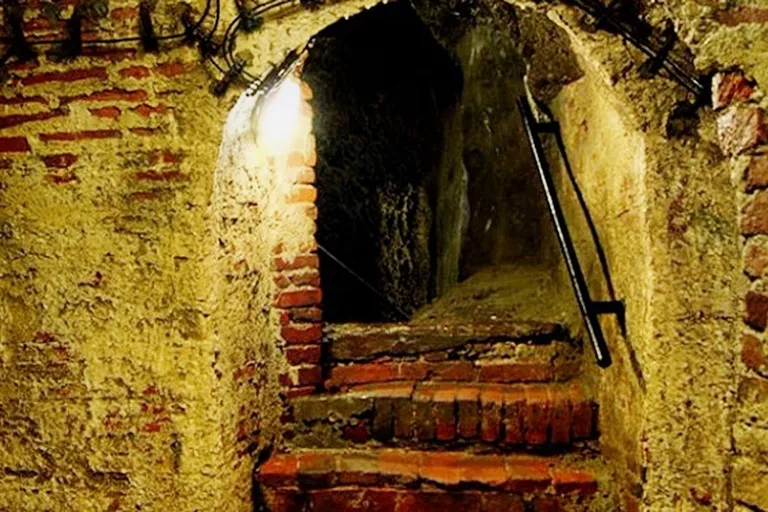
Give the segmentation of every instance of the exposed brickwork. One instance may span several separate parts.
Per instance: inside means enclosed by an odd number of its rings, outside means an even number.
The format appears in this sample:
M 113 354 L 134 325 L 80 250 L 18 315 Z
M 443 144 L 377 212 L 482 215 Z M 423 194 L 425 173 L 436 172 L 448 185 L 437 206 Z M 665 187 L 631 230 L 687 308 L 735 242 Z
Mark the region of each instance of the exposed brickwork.
M 308 452 L 274 457 L 261 467 L 257 476 L 271 510 L 277 512 L 303 509 L 306 505 L 320 510 L 377 510 L 390 512 L 463 511 L 522 511 L 534 506 L 536 499 L 547 499 L 557 509 L 560 499 L 566 504 L 570 494 L 588 498 L 596 493 L 598 486 L 595 476 L 585 471 L 563 467 L 551 467 L 547 459 L 527 456 L 487 456 L 456 453 L 436 453 L 413 451 L 380 450 L 375 452 Z M 441 489 L 429 488 L 428 484 L 438 485 Z M 546 493 L 557 494 L 545 498 Z
M 473 384 L 400 382 L 391 384 L 375 384 L 355 388 L 345 393 L 307 398 L 293 403 L 295 419 L 299 422 L 291 442 L 299 447 L 322 447 L 317 444 L 324 424 L 353 427 L 372 433 L 376 441 L 407 446 L 413 445 L 485 443 L 496 446 L 538 448 L 568 445 L 577 440 L 593 439 L 596 435 L 597 412 L 594 402 L 586 398 L 578 386 Z M 327 438 L 330 447 L 344 445 L 339 439 Z

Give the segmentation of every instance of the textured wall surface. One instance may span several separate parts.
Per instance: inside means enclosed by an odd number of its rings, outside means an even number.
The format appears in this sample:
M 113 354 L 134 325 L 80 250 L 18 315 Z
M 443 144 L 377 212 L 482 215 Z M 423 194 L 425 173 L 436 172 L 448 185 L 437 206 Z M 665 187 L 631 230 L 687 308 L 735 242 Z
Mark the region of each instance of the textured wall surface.
M 208 90 L 216 71 L 194 49 L 171 44 L 158 55 L 146 55 L 130 46 L 87 47 L 86 55 L 62 64 L 43 56 L 29 64 L 12 64 L 0 91 L 0 373 L 0 510 L 248 510 L 252 457 L 279 435 L 279 381 L 294 394 L 312 392 L 319 381 L 319 292 L 311 246 L 304 245 L 312 231 L 312 188 L 271 188 L 275 169 L 304 169 L 312 164 L 309 152 L 295 166 L 276 163 L 257 151 L 256 135 L 243 128 L 251 119 L 253 105 L 245 98 L 232 110 L 242 87 L 217 100 Z M 626 340 L 612 327 L 611 342 L 618 364 L 593 378 L 603 406 L 607 455 L 627 483 L 627 506 L 650 510 L 768 510 L 768 363 L 766 357 L 768 220 L 765 107 L 768 78 L 768 10 L 760 1 L 670 0 L 647 3 L 651 22 L 671 18 L 702 72 L 715 72 L 714 109 L 701 109 L 696 120 L 681 123 L 669 114 L 684 95 L 667 78 L 640 79 L 636 72 L 644 57 L 614 36 L 585 29 L 581 15 L 556 3 L 531 5 L 565 30 L 584 77 L 547 96 L 561 121 L 566 142 L 589 150 L 573 160 L 605 244 L 619 296 L 627 299 L 628 325 Z M 263 29 L 239 40 L 256 56 L 251 72 L 259 74 L 330 23 L 361 8 L 365 2 L 343 2 L 312 12 L 292 8 L 267 20 Z M 114 1 L 106 19 L 88 29 L 89 37 L 134 33 L 136 1 Z M 28 2 L 27 28 L 42 37 L 60 35 L 61 25 L 41 17 L 38 2 Z M 442 19 L 441 41 L 456 28 L 435 6 L 420 8 L 427 19 Z M 180 29 L 169 13 L 157 13 L 157 30 L 164 34 Z M 224 0 L 223 20 L 232 19 L 235 7 Z M 298 234 L 280 239 L 287 226 Z M 63 1 L 65 17 L 74 2 Z M 548 74 L 535 75 L 546 86 Z

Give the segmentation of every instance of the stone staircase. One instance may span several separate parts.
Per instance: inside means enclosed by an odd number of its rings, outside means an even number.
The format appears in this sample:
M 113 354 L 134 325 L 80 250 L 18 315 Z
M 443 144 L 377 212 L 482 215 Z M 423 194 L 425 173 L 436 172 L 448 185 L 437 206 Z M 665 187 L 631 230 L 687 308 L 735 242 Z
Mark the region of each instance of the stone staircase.
M 328 326 L 325 339 L 325 392 L 291 399 L 285 447 L 256 469 L 258 509 L 276 512 L 299 511 L 366 511 L 395 512 L 615 510 L 598 453 L 597 405 L 578 380 L 582 349 L 562 326 L 552 323 L 517 322 L 493 318 L 483 321 L 424 320 L 405 324 L 349 324 Z

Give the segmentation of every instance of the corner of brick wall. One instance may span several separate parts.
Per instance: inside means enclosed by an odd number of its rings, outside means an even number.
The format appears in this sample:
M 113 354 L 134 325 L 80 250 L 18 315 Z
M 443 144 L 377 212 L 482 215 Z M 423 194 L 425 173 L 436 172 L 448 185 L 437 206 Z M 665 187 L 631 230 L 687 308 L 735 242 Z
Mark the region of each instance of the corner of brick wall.
M 755 443 L 759 438 L 768 443 L 768 436 L 762 435 L 752 419 L 765 416 L 768 399 L 768 344 L 766 340 L 766 327 L 768 323 L 768 130 L 766 113 L 759 103 L 762 98 L 757 84 L 738 69 L 716 74 L 713 84 L 713 106 L 718 113 L 718 133 L 722 150 L 731 156 L 740 195 L 740 226 L 743 255 L 743 271 L 749 283 L 742 305 L 743 317 L 739 365 L 737 373 L 737 400 L 733 426 L 734 457 L 732 471 L 733 491 L 736 502 L 763 507 L 768 501 L 754 503 L 755 498 L 766 491 L 765 483 L 760 484 L 758 473 L 767 469 L 760 461 L 759 450 Z
M 301 64 L 290 75 L 301 87 L 302 101 L 292 140 L 283 154 L 268 155 L 269 172 L 280 174 L 282 187 L 278 192 L 277 207 L 280 218 L 273 249 L 272 276 L 276 291 L 273 304 L 278 314 L 280 335 L 277 342 L 284 352 L 288 370 L 279 377 L 285 398 L 290 398 L 311 394 L 320 389 L 323 379 L 321 360 L 323 327 L 321 306 L 322 296 L 317 245 L 315 238 L 317 216 L 315 179 L 316 145 L 312 130 L 311 89 L 301 78 Z

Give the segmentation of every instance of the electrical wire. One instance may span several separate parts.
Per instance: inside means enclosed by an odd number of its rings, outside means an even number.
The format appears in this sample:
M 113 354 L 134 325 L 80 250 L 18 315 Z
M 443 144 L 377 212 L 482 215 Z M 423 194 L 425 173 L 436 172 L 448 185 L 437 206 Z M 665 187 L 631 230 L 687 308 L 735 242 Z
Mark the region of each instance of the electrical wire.
M 130 42 L 141 42 L 141 37 L 135 36 L 130 37 L 105 39 L 82 40 L 82 45 L 116 44 Z M 69 40 L 63 39 L 57 39 L 53 40 L 36 40 L 26 42 L 31 46 L 53 45 L 66 43 Z M 202 15 L 194 25 L 192 31 L 198 30 L 210 12 L 211 0 L 206 0 L 206 6 Z M 186 30 L 185 32 L 156 37 L 158 40 L 163 41 L 183 38 L 187 36 Z M 0 41 L 7 44 L 12 43 L 12 38 L 6 37 L 2 37 Z M 217 23 L 220 15 L 219 0 L 217 0 L 217 11 L 216 15 Z
M 210 31 L 207 36 L 207 40 L 211 40 L 215 33 L 218 28 L 221 13 L 220 0 L 216 0 L 216 13 L 214 23 Z

